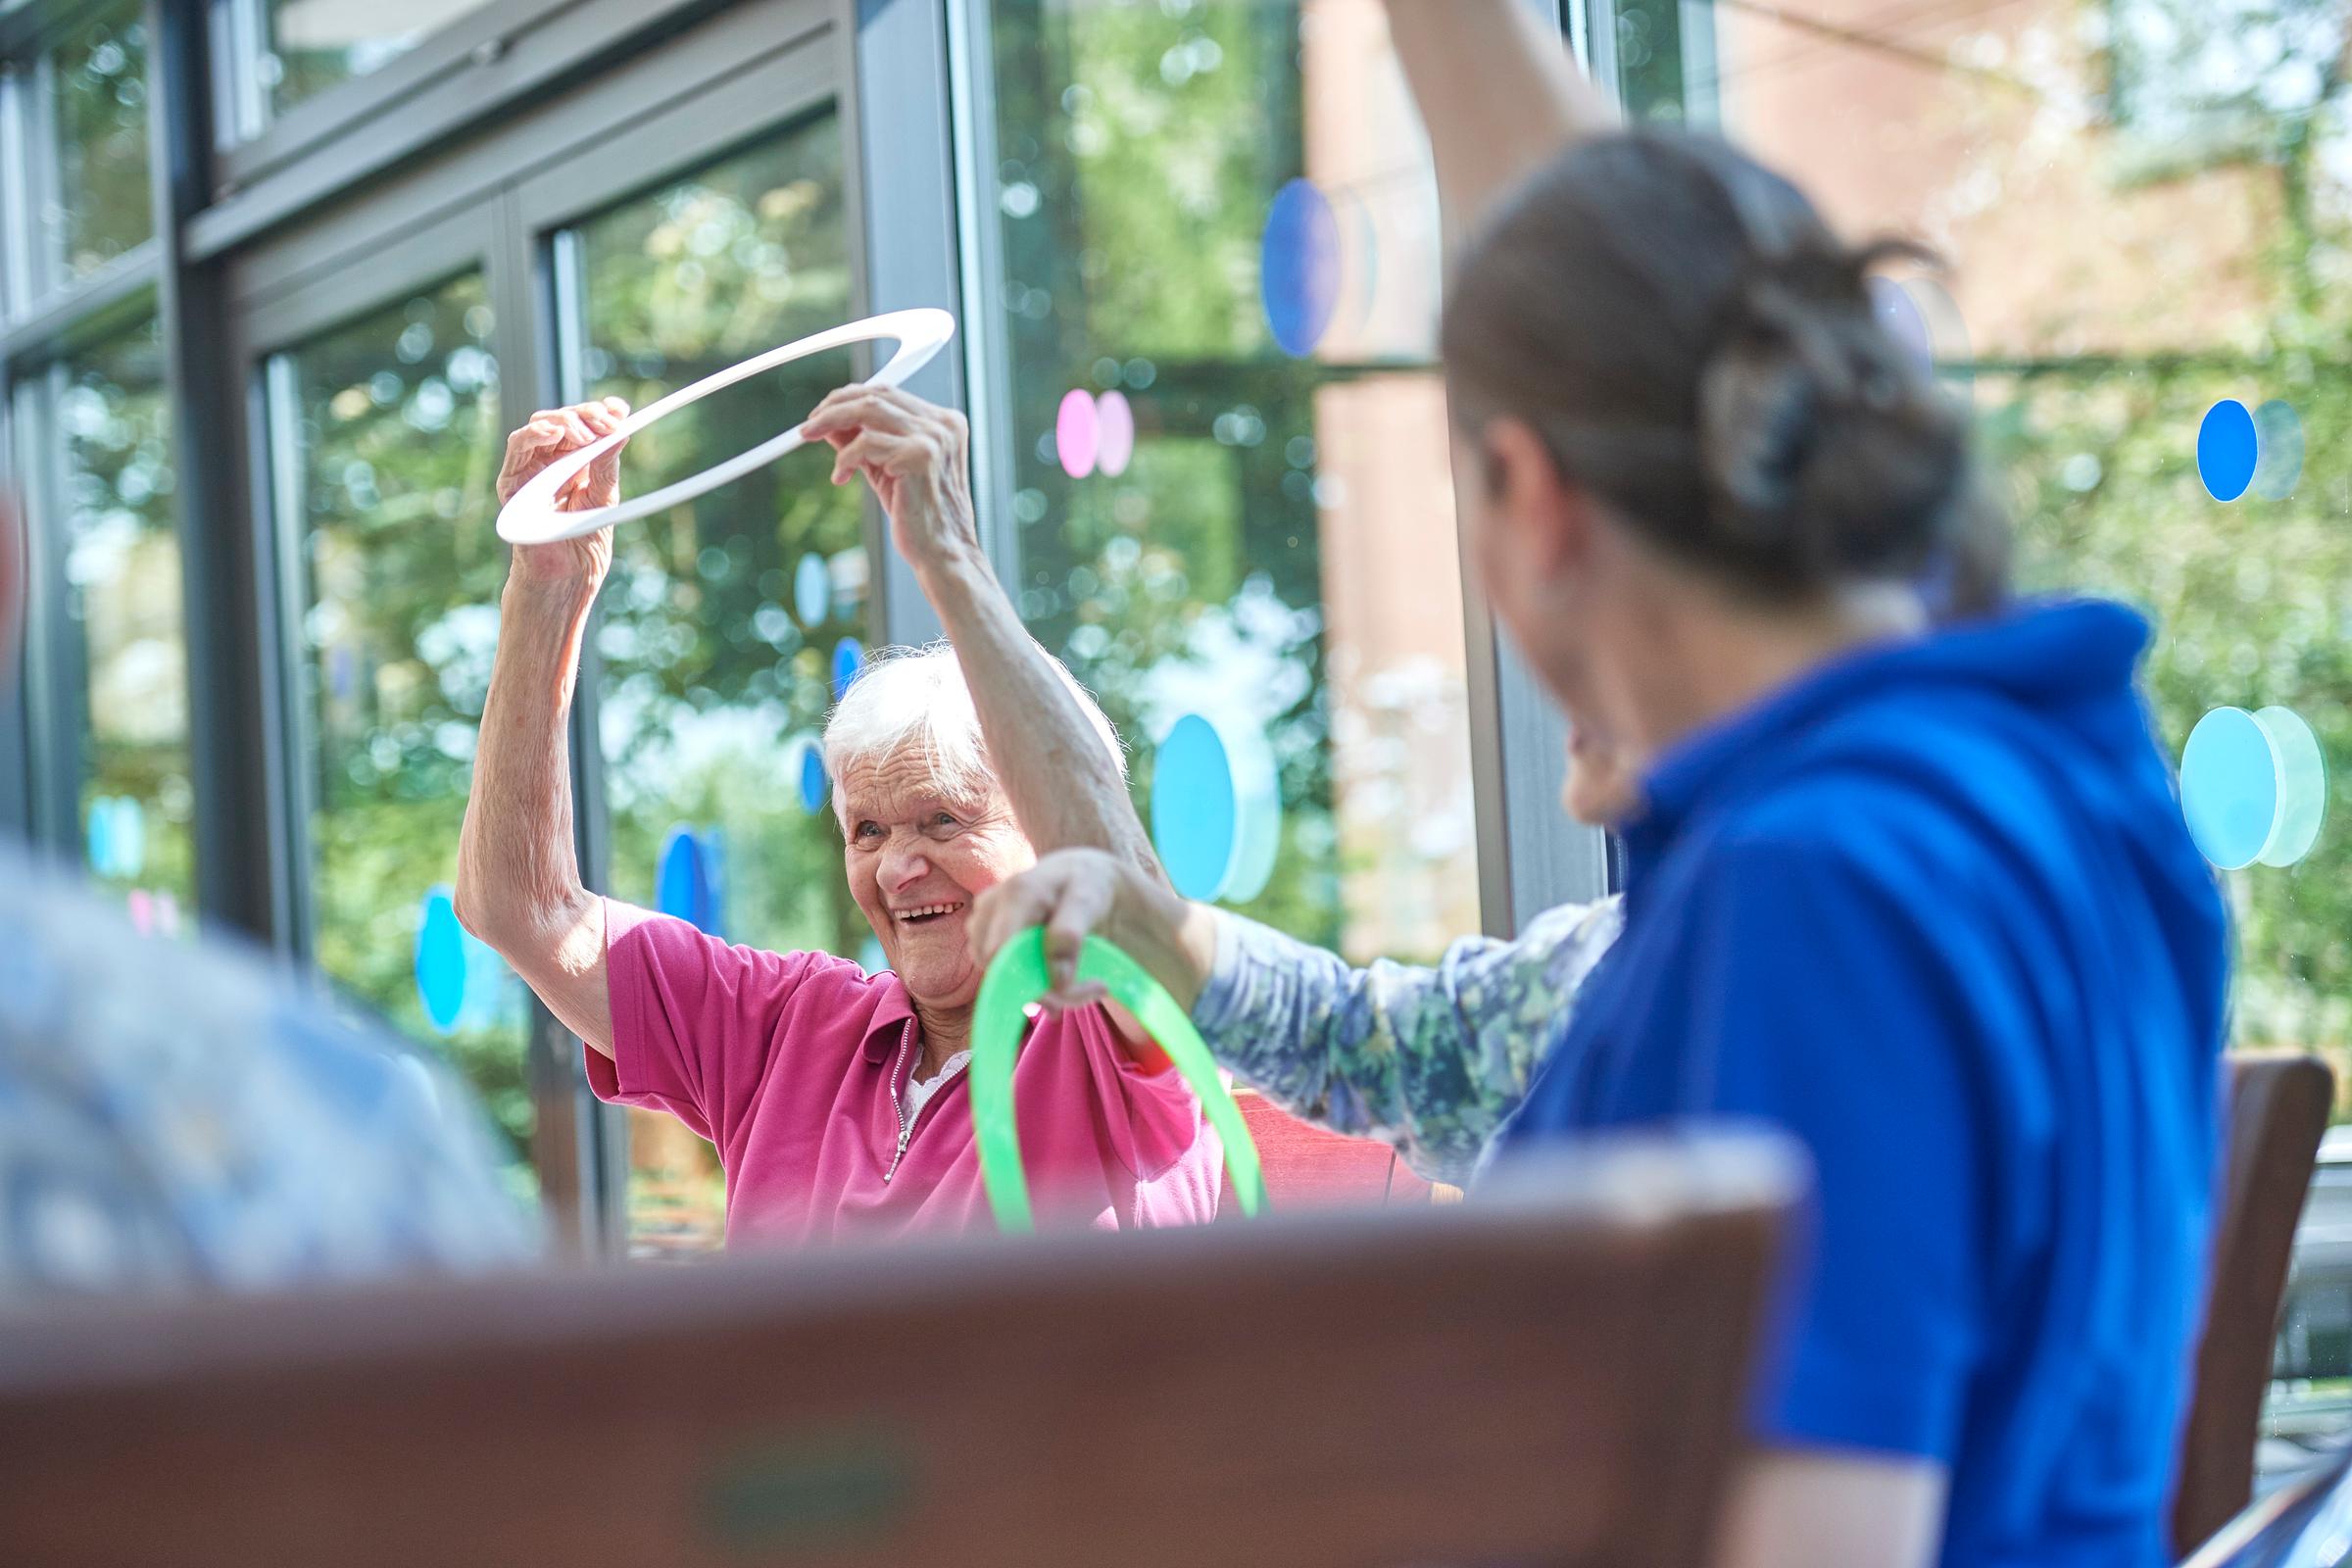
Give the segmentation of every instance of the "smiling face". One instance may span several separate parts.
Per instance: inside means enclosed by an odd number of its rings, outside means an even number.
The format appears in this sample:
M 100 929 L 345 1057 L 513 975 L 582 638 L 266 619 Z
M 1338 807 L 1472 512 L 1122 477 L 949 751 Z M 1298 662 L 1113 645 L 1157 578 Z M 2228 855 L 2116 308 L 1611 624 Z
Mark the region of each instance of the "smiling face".
M 999 791 L 981 799 L 957 798 L 936 778 L 928 755 L 913 745 L 876 756 L 853 757 L 843 763 L 837 794 L 845 835 L 845 867 L 851 893 L 873 927 L 889 963 L 916 1002 L 935 1009 L 970 1006 L 983 972 L 972 960 L 966 942 L 971 904 L 981 892 L 1036 864 L 1036 854 Z

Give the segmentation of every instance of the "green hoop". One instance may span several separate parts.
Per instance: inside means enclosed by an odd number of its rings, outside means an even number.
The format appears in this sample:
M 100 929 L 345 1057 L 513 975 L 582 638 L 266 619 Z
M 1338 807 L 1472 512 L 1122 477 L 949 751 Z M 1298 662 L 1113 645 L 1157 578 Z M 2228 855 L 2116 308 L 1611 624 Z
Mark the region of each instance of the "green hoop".
M 1036 1228 L 1015 1122 L 1011 1077 L 1028 1007 L 1050 990 L 1042 927 L 1031 927 L 1012 938 L 990 965 L 977 996 L 969 1067 L 970 1093 L 984 1185 L 1001 1230 L 1029 1233 Z M 1239 1107 L 1219 1077 L 1214 1060 L 1187 1015 L 1163 987 L 1121 950 L 1091 936 L 1081 950 L 1078 977 L 1100 983 L 1136 1017 L 1162 1049 L 1199 1099 L 1223 1145 L 1228 1173 L 1243 1214 L 1253 1216 L 1265 1209 L 1266 1194 L 1259 1156 Z

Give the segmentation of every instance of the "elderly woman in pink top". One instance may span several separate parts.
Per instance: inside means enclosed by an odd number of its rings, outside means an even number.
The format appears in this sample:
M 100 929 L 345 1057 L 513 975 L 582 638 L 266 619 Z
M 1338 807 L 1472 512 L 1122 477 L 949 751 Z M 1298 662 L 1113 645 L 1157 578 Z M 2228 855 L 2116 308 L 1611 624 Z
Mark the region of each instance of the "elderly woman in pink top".
M 584 624 L 612 559 L 609 534 L 514 550 L 460 853 L 457 911 L 582 1040 L 590 1084 L 602 1099 L 666 1110 L 715 1145 L 727 1177 L 728 1242 L 798 1243 L 989 1225 L 962 1070 L 980 977 L 965 940 L 973 899 L 1058 847 L 1102 848 L 1159 874 L 1134 815 L 1067 788 L 1073 744 L 1119 745 L 1101 710 L 1023 629 L 980 550 L 967 486 L 963 420 L 899 391 L 851 387 L 827 400 L 808 427 L 837 450 L 834 483 L 867 479 L 954 645 L 888 655 L 857 682 L 829 721 L 825 742 L 850 888 L 891 963 L 879 976 L 824 953 L 777 954 L 725 945 L 686 923 L 588 892 L 574 858 L 565 725 Z M 1205 1222 L 1217 1207 L 1222 1152 L 1195 1099 L 1132 1017 L 1098 1006 L 1038 1020 L 1020 1052 L 1013 1082 L 1025 1158 L 1042 1218 L 1105 1229 Z M 541 413 L 510 438 L 499 491 L 506 497 L 552 461 L 609 431 L 627 411 L 614 400 Z M 618 498 L 618 453 L 593 466 L 562 501 L 576 510 Z

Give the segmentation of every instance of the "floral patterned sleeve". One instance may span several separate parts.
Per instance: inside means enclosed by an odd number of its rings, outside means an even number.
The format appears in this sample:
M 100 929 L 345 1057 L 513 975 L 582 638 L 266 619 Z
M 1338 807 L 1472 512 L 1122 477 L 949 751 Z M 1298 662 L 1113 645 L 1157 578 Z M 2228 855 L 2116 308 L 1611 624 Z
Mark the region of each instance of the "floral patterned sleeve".
M 1562 906 L 1542 913 L 1513 941 L 1470 937 L 1454 944 L 1433 969 L 1379 961 L 1358 970 L 1331 954 L 1236 915 L 1219 911 L 1216 962 L 1193 1010 L 1194 1021 L 1219 1061 L 1291 1113 L 1344 1134 L 1390 1141 L 1424 1177 L 1456 1182 L 1467 1176 L 1491 1136 L 1521 1101 L 1536 1064 L 1563 1030 L 1577 994 L 1621 926 L 1620 901 Z

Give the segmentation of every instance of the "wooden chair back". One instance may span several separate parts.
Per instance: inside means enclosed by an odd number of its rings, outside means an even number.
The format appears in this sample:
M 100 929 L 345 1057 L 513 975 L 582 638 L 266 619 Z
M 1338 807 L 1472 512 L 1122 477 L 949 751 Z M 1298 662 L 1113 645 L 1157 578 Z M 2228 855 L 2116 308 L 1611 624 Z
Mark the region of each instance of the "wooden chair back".
M 1699 1564 L 1741 1428 L 1750 1353 L 1784 1221 L 1803 1183 L 1803 1163 L 1776 1139 L 1726 1134 L 1582 1150 L 1498 1179 L 1477 1203 L 1318 1214 L 1135 1237 L 1081 1236 L 733 1258 L 700 1270 L 583 1270 L 327 1296 L 89 1306 L 0 1316 L 0 1530 L 10 1563 L 60 1565 L 635 1565 L 1166 1564 Z
M 2333 1074 L 2324 1061 L 2309 1055 L 2234 1054 L 2228 1058 L 2225 1168 L 2217 1211 L 2206 1310 L 2183 1435 L 2173 1526 L 2176 1555 L 2188 1554 L 2245 1507 L 2251 1495 L 2255 1447 L 2295 1233 L 2333 1099 Z

